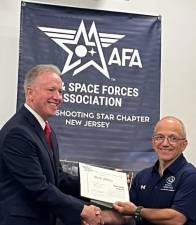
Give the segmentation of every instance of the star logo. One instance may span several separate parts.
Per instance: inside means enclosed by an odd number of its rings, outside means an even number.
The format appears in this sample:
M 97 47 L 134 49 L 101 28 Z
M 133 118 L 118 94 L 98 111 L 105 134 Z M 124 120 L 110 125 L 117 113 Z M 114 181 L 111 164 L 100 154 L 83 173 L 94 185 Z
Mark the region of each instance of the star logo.
M 62 71 L 62 74 L 66 74 L 69 71 L 73 69 L 73 76 L 74 76 L 84 70 L 88 67 L 92 66 L 95 68 L 107 78 L 110 79 L 108 70 L 102 48 L 106 48 L 117 42 L 118 40 L 122 39 L 125 35 L 118 34 L 98 33 L 94 20 L 92 23 L 88 33 L 84 24 L 83 20 L 82 20 L 79 27 L 77 31 L 75 30 L 62 29 L 46 27 L 37 27 L 42 31 L 49 37 L 65 51 L 68 55 L 68 56 Z M 74 45 L 76 49 L 71 49 Z

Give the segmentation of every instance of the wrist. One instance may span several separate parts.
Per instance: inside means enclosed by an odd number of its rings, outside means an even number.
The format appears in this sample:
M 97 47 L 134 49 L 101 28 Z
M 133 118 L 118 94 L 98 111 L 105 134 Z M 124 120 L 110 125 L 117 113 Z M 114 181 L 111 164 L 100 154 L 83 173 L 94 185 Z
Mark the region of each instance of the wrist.
M 134 218 L 136 222 L 138 222 L 142 220 L 141 211 L 143 207 L 144 206 L 138 206 L 135 211 L 134 214 Z

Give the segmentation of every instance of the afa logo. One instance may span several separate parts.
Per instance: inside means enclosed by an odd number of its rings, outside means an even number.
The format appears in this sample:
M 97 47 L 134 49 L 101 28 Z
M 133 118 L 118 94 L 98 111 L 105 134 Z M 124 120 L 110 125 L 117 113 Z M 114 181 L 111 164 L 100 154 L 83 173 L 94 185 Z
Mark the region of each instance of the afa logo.
M 116 47 L 113 48 L 108 60 L 107 61 L 104 53 L 104 49 L 109 47 L 119 41 L 126 36 L 122 34 L 118 34 L 104 33 L 98 32 L 94 20 L 92 23 L 88 32 L 86 28 L 83 20 L 82 20 L 77 30 L 60 29 L 56 28 L 46 27 L 37 27 L 49 37 L 66 52 L 68 56 L 62 71 L 62 74 L 65 74 L 69 71 L 73 71 L 73 76 L 74 76 L 92 65 L 96 69 L 107 78 L 110 79 L 110 75 L 108 70 L 108 66 L 115 64 L 119 66 L 123 66 L 143 68 L 139 50 L 137 49 L 122 48 L 120 50 Z M 82 60 L 86 58 L 89 60 Z

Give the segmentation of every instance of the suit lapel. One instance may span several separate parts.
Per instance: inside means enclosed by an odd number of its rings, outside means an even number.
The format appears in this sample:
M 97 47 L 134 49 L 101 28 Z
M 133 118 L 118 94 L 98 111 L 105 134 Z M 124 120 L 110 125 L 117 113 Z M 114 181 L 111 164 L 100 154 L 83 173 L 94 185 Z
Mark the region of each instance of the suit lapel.
M 57 157 L 55 152 L 56 148 L 52 149 L 51 148 L 48 144 L 44 134 L 44 132 L 41 126 L 35 117 L 33 116 L 31 112 L 30 112 L 23 106 L 21 109 L 22 113 L 25 115 L 29 122 L 34 132 L 41 141 L 41 142 L 46 153 L 47 154 L 49 155 L 50 162 L 52 166 L 55 176 L 54 176 L 57 183 L 57 170 L 56 163 Z M 56 142 L 52 136 L 52 142 L 52 143 L 54 147 Z M 52 151 L 54 152 L 54 157 L 52 152 Z M 51 135 L 54 136 L 53 134 Z M 54 141 L 54 144 L 53 143 Z
M 52 148 L 53 153 L 53 157 L 55 165 L 55 168 L 58 168 L 58 163 L 59 159 L 58 148 L 57 140 L 53 130 L 52 128 L 52 144 L 53 150 Z

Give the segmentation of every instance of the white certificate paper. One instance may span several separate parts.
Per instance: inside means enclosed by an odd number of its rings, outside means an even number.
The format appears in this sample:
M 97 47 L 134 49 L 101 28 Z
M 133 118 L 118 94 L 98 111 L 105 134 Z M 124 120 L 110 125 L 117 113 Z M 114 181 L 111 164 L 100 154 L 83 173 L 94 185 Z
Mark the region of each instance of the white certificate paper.
M 127 177 L 126 173 L 107 169 L 93 166 L 87 164 L 81 163 L 79 163 L 80 177 L 81 192 L 81 196 L 96 200 L 95 202 L 108 206 L 117 201 L 121 201 L 125 202 L 129 201 L 129 194 L 127 182 Z M 109 203 L 109 205 L 107 204 L 103 204 L 105 203 Z

